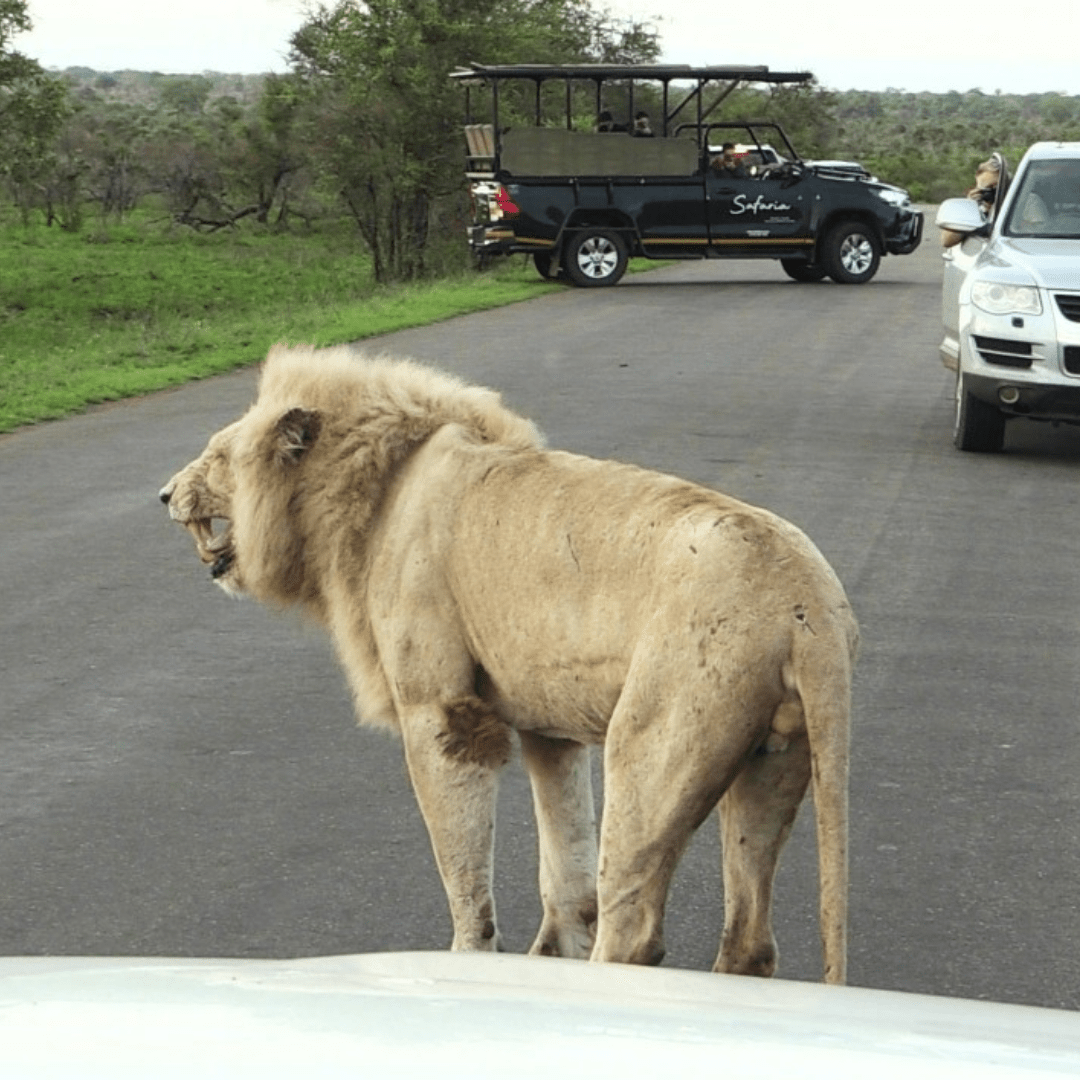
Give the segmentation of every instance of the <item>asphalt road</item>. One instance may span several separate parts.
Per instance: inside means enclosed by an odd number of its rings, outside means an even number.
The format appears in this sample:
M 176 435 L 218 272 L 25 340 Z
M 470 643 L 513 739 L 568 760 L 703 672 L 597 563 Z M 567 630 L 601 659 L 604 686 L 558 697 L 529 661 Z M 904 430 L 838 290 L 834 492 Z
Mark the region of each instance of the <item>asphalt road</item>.
M 805 528 L 837 569 L 860 617 L 864 639 L 855 692 L 851 981 L 860 985 L 1080 1008 L 1080 789 L 1076 702 L 1080 698 L 1077 476 L 1080 432 L 1017 425 L 1002 456 L 961 455 L 950 447 L 951 381 L 937 359 L 940 266 L 933 228 L 919 253 L 888 260 L 868 287 L 792 284 L 772 262 L 691 263 L 628 278 L 612 291 L 553 289 L 538 300 L 384 338 L 368 348 L 418 357 L 495 387 L 544 428 L 552 445 L 676 472 L 770 508 Z M 319 631 L 219 592 L 157 500 L 158 486 L 253 398 L 255 373 L 249 370 L 0 438 L 0 953 L 282 956 L 446 946 L 451 936 L 446 906 L 395 740 L 354 726 L 344 681 Z M 668 965 L 707 969 L 715 954 L 722 918 L 717 830 L 710 819 L 683 860 L 668 907 Z M 523 772 L 511 768 L 501 794 L 496 896 L 506 946 L 524 951 L 538 922 L 534 828 Z M 820 978 L 812 815 L 803 813 L 782 865 L 775 913 L 783 977 Z

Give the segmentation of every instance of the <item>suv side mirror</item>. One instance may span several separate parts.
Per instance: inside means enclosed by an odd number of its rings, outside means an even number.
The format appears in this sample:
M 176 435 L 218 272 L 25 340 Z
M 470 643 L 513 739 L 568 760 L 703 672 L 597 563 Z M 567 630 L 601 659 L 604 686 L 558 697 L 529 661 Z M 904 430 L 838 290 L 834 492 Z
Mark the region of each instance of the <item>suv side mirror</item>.
M 975 202 L 967 198 L 952 198 L 944 201 L 939 208 L 935 223 L 940 228 L 963 234 L 975 234 L 985 230 L 987 223 Z

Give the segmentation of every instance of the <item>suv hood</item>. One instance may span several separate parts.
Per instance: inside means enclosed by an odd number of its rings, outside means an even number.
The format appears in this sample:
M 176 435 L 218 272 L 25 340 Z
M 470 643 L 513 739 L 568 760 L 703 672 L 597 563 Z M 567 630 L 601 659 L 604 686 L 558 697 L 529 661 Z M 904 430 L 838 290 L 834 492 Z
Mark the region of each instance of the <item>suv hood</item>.
M 1077 255 L 1077 246 L 1074 240 L 1058 239 L 1011 238 L 998 237 L 985 250 L 979 258 L 979 277 L 1011 284 L 1034 284 L 1046 289 L 1057 290 L 1061 289 L 1080 290 L 1080 259 Z

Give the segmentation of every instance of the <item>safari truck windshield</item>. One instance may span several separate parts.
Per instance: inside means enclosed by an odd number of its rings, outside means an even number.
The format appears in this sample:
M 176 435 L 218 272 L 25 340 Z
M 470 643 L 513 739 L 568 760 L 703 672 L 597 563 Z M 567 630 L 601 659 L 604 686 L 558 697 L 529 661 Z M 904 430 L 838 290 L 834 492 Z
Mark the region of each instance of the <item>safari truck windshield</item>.
M 911 253 L 921 241 L 923 220 L 903 189 L 881 182 L 853 162 L 804 162 L 779 124 L 769 120 L 715 119 L 719 106 L 741 84 L 798 84 L 812 80 L 810 72 L 774 72 L 765 67 L 661 65 L 471 65 L 450 74 L 465 89 L 465 161 L 473 211 L 467 241 L 481 266 L 497 256 L 526 252 L 542 276 L 563 278 L 580 287 L 613 285 L 621 279 L 630 258 L 771 258 L 794 280 L 861 284 L 874 278 L 883 255 Z

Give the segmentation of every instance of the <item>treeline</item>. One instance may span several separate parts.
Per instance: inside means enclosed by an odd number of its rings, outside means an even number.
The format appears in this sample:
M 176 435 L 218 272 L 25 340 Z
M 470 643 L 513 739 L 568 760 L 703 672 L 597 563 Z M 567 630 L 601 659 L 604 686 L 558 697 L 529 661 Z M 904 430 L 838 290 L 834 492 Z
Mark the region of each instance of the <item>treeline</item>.
M 220 229 L 250 215 L 261 222 L 306 224 L 335 211 L 336 202 L 316 180 L 317 154 L 305 143 L 299 90 L 293 77 L 208 73 L 180 77 L 141 72 L 102 73 L 79 67 L 61 73 L 74 108 L 56 142 L 54 169 L 28 186 L 12 185 L 10 195 L 22 211 L 36 209 L 61 227 L 79 228 L 88 212 L 115 218 L 140 205 L 158 204 L 178 222 L 202 229 Z M 977 162 L 999 149 L 1014 166 L 1030 143 L 1045 139 L 1080 140 L 1080 97 L 1049 93 L 1024 95 L 971 92 L 932 93 L 829 91 L 817 87 L 810 90 L 745 91 L 728 102 L 725 115 L 776 115 L 784 122 L 803 156 L 856 159 L 880 176 L 908 188 L 918 201 L 936 202 L 966 189 Z
M 377 281 L 406 280 L 438 274 L 467 258 L 462 240 L 468 196 L 463 183 L 462 101 L 447 73 L 476 55 L 495 62 L 523 62 L 546 56 L 554 62 L 649 62 L 659 54 L 655 32 L 635 20 L 617 19 L 588 0 L 369 0 L 342 0 L 314 8 L 290 40 L 290 74 L 265 76 L 258 88 L 226 76 L 157 77 L 75 71 L 53 78 L 12 50 L 11 39 L 30 25 L 25 0 L 0 0 L 0 181 L 25 221 L 37 216 L 62 229 L 79 230 L 90 214 L 117 221 L 136 208 L 156 208 L 168 221 L 201 230 L 232 228 L 249 221 L 280 228 L 346 221 L 367 247 Z M 18 72 L 5 62 L 18 57 Z
M 298 133 L 299 99 L 289 77 L 205 74 L 178 77 L 136 72 L 100 73 L 78 67 L 58 76 L 66 90 L 65 113 L 48 152 L 8 172 L 8 196 L 25 221 L 36 215 L 50 225 L 77 232 L 88 220 L 119 223 L 135 209 L 153 210 L 162 219 L 203 231 L 232 227 L 247 217 L 264 224 L 310 223 L 327 210 L 315 191 L 313 164 Z
M 659 55 L 658 35 L 649 24 L 615 19 L 586 0 L 370 0 L 318 7 L 292 37 L 289 74 L 256 76 L 207 73 L 184 76 L 75 69 L 50 74 L 12 50 L 11 38 L 28 25 L 25 0 L 0 0 L 0 189 L 21 218 L 76 232 L 91 222 L 119 222 L 136 209 L 176 226 L 209 232 L 254 223 L 269 229 L 353 228 L 369 252 L 377 281 L 404 280 L 438 274 L 464 262 L 467 197 L 463 176 L 462 97 L 446 74 L 476 56 L 491 62 L 651 62 Z M 1015 95 L 834 92 L 813 85 L 737 91 L 725 101 L 722 114 L 775 117 L 785 124 L 802 156 L 857 159 L 884 179 L 907 186 L 917 200 L 936 201 L 967 189 L 976 163 L 998 148 L 1014 164 L 1026 146 L 1040 138 L 1080 138 L 1080 98 L 1051 94 Z
M 724 106 L 726 115 L 765 115 L 781 119 L 803 157 L 855 159 L 883 179 L 907 188 L 916 201 L 935 203 L 968 190 L 973 181 L 975 166 L 997 149 L 1014 168 L 1029 145 L 1040 140 L 1080 141 L 1080 97 L 1051 93 L 1021 95 L 980 92 L 911 93 L 900 90 L 837 92 L 814 86 L 807 90 L 780 88 L 772 93 L 746 90 L 735 93 Z
M 830 94 L 836 155 L 859 160 L 878 175 L 908 188 L 917 200 L 931 202 L 962 193 L 973 183 L 974 166 L 998 149 L 1013 169 L 1029 145 L 1042 140 L 1080 141 L 1080 97 L 1051 93 L 1027 94 L 987 94 L 977 90 L 939 94 L 890 91 L 875 93 L 852 91 Z

